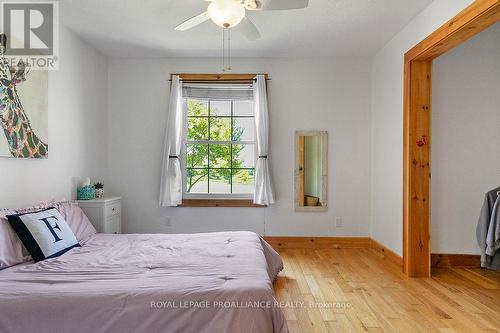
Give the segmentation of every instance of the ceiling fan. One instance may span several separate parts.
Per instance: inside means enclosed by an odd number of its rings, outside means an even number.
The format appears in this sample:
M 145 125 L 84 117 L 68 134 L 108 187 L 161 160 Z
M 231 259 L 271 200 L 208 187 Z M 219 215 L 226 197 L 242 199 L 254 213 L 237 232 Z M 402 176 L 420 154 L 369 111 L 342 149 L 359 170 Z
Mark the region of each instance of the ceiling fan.
M 185 21 L 177 26 L 174 30 L 184 31 L 194 27 L 210 19 L 219 26 L 226 29 L 232 28 L 240 24 L 242 34 L 246 36 L 249 40 L 255 40 L 260 38 L 260 33 L 254 24 L 246 16 L 246 10 L 252 11 L 271 10 L 283 10 L 307 8 L 309 0 L 204 0 L 210 3 L 206 11 Z

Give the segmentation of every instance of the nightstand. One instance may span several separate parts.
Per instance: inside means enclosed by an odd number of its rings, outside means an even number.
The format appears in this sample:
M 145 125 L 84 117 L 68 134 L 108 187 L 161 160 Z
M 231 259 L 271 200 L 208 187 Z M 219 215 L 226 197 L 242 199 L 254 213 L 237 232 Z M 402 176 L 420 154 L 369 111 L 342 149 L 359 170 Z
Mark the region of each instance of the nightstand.
M 78 200 L 78 206 L 82 209 L 96 229 L 98 233 L 104 233 L 121 234 L 121 197 L 108 197 L 110 198 L 105 198 L 90 200 Z

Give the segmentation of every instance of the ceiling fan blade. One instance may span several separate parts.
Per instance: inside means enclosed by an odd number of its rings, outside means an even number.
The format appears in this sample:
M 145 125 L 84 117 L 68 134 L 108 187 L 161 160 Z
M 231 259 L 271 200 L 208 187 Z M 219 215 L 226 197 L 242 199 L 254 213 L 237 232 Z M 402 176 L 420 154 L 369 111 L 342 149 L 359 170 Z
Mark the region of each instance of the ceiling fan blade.
M 307 8 L 310 0 L 254 0 L 257 5 L 254 10 L 285 10 L 296 9 Z M 251 6 L 247 6 L 246 9 L 252 10 Z M 248 1 L 251 2 L 252 0 Z
M 252 41 L 262 38 L 261 37 L 260 33 L 257 28 L 251 20 L 246 17 L 243 18 L 243 19 L 237 27 L 242 34 L 248 39 Z
M 209 19 L 208 12 L 205 12 L 201 14 L 193 17 L 187 20 L 175 27 L 175 30 L 182 31 L 184 31 L 192 28 L 204 22 Z

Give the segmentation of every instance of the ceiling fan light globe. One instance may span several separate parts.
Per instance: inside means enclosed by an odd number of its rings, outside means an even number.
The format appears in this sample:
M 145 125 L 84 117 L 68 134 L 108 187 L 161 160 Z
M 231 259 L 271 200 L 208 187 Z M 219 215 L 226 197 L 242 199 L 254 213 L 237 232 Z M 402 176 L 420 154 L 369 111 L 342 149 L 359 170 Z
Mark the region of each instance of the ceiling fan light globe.
M 245 10 L 243 6 L 240 1 L 236 0 L 214 0 L 208 7 L 208 15 L 213 22 L 219 26 L 225 28 L 231 28 L 239 24 L 245 16 Z

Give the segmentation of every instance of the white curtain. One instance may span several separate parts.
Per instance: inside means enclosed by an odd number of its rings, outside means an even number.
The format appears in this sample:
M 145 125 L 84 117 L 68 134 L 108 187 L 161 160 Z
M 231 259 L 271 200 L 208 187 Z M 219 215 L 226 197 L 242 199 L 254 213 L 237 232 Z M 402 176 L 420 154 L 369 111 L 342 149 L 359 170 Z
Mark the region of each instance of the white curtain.
M 254 203 L 262 205 L 269 205 L 275 202 L 268 162 L 269 121 L 266 82 L 264 75 L 257 75 L 256 80 L 253 85 L 254 106 L 256 130 L 258 157 L 255 173 L 255 180 Z
M 183 129 L 183 109 L 182 86 L 179 76 L 173 76 L 172 79 L 168 114 L 164 145 L 163 161 L 162 166 L 160 196 L 160 205 L 164 207 L 172 206 L 176 206 L 182 203 L 182 174 L 179 156 L 181 152 Z

